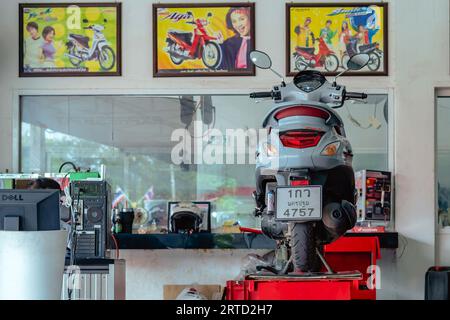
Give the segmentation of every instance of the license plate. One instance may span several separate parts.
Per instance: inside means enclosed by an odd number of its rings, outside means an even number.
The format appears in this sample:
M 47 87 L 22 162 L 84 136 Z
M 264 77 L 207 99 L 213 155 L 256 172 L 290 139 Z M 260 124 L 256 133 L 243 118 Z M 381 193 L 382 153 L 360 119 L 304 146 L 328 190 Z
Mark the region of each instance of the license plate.
M 294 221 L 320 220 L 322 217 L 322 190 L 321 186 L 299 186 L 297 187 L 277 187 L 276 192 L 276 220 Z

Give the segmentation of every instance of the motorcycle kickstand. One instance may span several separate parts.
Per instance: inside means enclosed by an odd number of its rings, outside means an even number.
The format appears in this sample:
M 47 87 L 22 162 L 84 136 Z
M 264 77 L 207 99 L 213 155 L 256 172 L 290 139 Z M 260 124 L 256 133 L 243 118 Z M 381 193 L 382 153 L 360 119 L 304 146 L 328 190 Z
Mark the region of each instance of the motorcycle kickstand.
M 319 257 L 323 265 L 326 267 L 328 275 L 329 274 L 336 274 L 336 272 L 334 272 L 326 261 L 325 259 L 318 249 L 317 247 L 316 249 L 316 253 Z

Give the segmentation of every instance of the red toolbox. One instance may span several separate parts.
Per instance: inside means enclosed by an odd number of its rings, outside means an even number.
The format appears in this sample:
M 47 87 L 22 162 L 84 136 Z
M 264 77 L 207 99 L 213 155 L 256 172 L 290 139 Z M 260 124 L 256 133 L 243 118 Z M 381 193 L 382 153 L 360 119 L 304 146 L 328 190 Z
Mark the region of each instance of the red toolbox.
M 380 253 L 378 237 L 342 237 L 333 243 L 324 247 L 324 255 L 327 262 L 334 271 L 339 272 L 353 271 L 356 270 L 362 274 L 362 279 L 318 279 L 310 280 L 281 277 L 274 277 L 270 279 L 256 280 L 247 279 L 242 281 L 227 281 L 226 288 L 226 299 L 229 300 L 376 300 L 376 290 L 374 286 L 371 290 L 367 285 L 368 278 L 375 285 L 375 277 L 373 273 L 376 265 L 376 260 L 380 258 Z

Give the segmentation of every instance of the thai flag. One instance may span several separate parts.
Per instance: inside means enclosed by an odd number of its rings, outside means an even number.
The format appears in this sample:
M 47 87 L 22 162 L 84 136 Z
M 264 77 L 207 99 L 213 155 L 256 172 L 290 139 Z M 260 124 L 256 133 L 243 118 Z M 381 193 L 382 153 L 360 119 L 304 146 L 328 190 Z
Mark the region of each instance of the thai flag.
M 123 201 L 127 199 L 127 197 L 124 192 L 120 187 L 117 187 L 112 204 L 112 207 L 115 208 Z
M 154 196 L 153 186 L 151 186 L 146 193 L 145 192 L 144 199 L 146 201 L 151 200 L 155 197 Z

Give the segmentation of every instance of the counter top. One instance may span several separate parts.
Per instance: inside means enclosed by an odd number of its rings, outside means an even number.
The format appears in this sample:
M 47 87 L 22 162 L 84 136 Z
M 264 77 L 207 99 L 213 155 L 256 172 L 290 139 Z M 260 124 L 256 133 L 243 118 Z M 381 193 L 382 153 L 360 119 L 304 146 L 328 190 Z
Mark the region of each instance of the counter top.
M 213 233 L 198 233 L 190 235 L 178 234 L 128 234 L 122 233 L 116 235 L 120 249 L 276 249 L 276 242 L 262 234 L 240 233 L 221 234 Z M 377 236 L 380 241 L 380 248 L 394 249 L 398 248 L 398 232 L 385 232 L 383 233 L 346 233 L 345 237 L 370 237 Z

